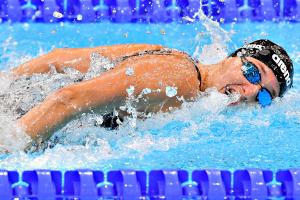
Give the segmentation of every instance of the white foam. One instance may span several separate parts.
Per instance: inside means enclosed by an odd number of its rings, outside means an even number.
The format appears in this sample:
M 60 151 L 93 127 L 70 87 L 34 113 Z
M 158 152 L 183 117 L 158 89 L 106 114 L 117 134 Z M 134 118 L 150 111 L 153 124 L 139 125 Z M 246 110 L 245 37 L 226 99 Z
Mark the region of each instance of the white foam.
M 0 71 L 0 95 L 5 94 L 9 88 L 12 82 L 13 82 L 13 78 L 10 74 L 6 73 L 1 73 Z
M 16 121 L 13 117 L 8 115 L 9 114 L 0 114 L 0 153 L 3 152 L 15 152 L 24 150 L 26 146 L 30 141 L 30 137 L 24 132 L 20 126 L 18 126 Z

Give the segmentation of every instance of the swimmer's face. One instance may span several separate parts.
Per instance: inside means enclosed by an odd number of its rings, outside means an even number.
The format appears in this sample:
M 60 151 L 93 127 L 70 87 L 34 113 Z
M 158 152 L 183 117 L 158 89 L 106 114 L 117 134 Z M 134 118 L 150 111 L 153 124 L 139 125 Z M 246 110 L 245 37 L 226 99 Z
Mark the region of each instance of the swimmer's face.
M 229 72 L 226 72 L 228 80 L 225 83 L 223 88 L 219 91 L 226 94 L 239 93 L 241 97 L 240 97 L 239 101 L 255 102 L 257 95 L 261 88 L 261 86 L 267 89 L 271 94 L 273 98 L 279 96 L 279 84 L 274 74 L 270 68 L 260 61 L 254 58 L 246 57 L 246 60 L 254 64 L 258 69 L 260 73 L 261 79 L 260 85 L 250 83 L 243 74 L 241 69 L 243 64 L 241 58 L 237 57 L 233 57 L 227 59 L 224 63 L 224 68 L 229 68 Z

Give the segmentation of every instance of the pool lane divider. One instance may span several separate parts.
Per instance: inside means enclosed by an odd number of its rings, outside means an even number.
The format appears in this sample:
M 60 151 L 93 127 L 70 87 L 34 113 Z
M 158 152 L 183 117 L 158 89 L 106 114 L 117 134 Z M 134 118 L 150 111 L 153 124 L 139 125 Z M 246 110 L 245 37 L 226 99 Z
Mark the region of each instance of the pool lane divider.
M 225 170 L 195 170 L 190 173 L 185 170 L 153 170 L 148 173 L 146 171 L 124 170 L 116 170 L 105 173 L 98 170 L 81 169 L 63 172 L 52 170 L 39 170 L 25 171 L 20 174 L 16 171 L 0 170 L 0 200 L 23 199 L 36 199 L 47 200 L 78 199 L 82 200 L 109 199 L 136 200 L 185 200 L 189 199 L 198 200 L 204 199 L 211 200 L 222 200 L 227 199 L 248 200 L 252 199 L 261 200 L 280 198 L 298 200 L 300 199 L 300 169 L 294 169 L 280 170 L 274 173 L 270 170 L 252 169 L 237 170 L 233 172 Z
M 162 23 L 175 21 L 188 22 L 182 18 L 186 16 L 191 17 L 200 9 L 200 0 L 0 0 L 0 22 L 39 22 L 43 23 L 68 21 L 69 22 L 83 22 L 87 23 L 92 22 L 106 21 L 117 22 L 147 22 Z M 205 14 L 214 20 L 224 22 L 243 21 L 247 20 L 254 21 L 279 21 L 284 20 L 295 21 L 300 21 L 300 0 L 250 0 L 246 1 L 242 0 L 202 0 L 202 9 Z

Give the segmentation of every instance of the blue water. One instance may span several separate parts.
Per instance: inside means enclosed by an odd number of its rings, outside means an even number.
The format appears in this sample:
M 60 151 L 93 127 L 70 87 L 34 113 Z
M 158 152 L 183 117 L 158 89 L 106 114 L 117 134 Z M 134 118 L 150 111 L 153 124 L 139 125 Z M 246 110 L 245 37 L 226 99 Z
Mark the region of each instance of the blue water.
M 268 38 L 284 46 L 293 58 L 295 67 L 294 88 L 282 99 L 277 99 L 270 107 L 263 109 L 254 105 L 241 105 L 234 107 L 225 107 L 223 101 L 223 96 L 214 91 L 207 97 L 200 99 L 196 102 L 187 104 L 186 107 L 169 114 L 158 114 L 147 120 L 137 122 L 137 127 L 133 129 L 128 125 L 124 125 L 117 131 L 108 131 L 102 128 L 95 128 L 91 126 L 79 130 L 71 129 L 72 134 L 58 135 L 59 144 L 52 148 L 45 151 L 32 154 L 26 154 L 19 152 L 4 156 L 0 160 L 0 168 L 17 169 L 49 168 L 62 169 L 89 168 L 106 170 L 124 168 L 142 169 L 146 170 L 162 168 L 182 168 L 190 170 L 200 168 L 236 169 L 248 167 L 254 167 L 276 169 L 300 166 L 300 48 L 300 24 L 294 23 L 250 23 L 245 23 L 220 25 L 231 40 L 224 43 L 227 48 L 227 53 L 242 45 L 246 41 L 250 41 L 261 38 Z M 224 36 L 222 32 L 210 33 L 201 23 L 191 24 L 158 24 L 154 25 L 138 24 L 120 24 L 100 23 L 98 24 L 4 24 L 0 25 L 0 69 L 6 70 L 36 56 L 60 47 L 92 47 L 97 46 L 130 43 L 145 43 L 160 44 L 173 48 L 183 50 L 200 57 L 203 62 L 219 61 L 214 56 L 216 52 L 205 52 L 201 56 L 196 49 L 215 44 L 212 35 Z

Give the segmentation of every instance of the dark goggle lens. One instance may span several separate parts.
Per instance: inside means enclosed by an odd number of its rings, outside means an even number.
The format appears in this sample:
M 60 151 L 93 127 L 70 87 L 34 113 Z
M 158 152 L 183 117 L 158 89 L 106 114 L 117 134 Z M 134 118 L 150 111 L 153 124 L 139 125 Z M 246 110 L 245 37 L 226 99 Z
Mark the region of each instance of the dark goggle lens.
M 251 63 L 252 62 L 246 62 L 248 63 L 243 63 L 242 70 L 243 74 L 250 83 L 255 84 L 259 84 L 261 80 L 260 72 L 259 71 L 256 66 Z
M 258 93 L 257 97 L 257 101 L 258 101 L 260 105 L 264 107 L 270 105 L 272 101 L 272 97 L 270 93 L 266 88 L 262 88 Z

